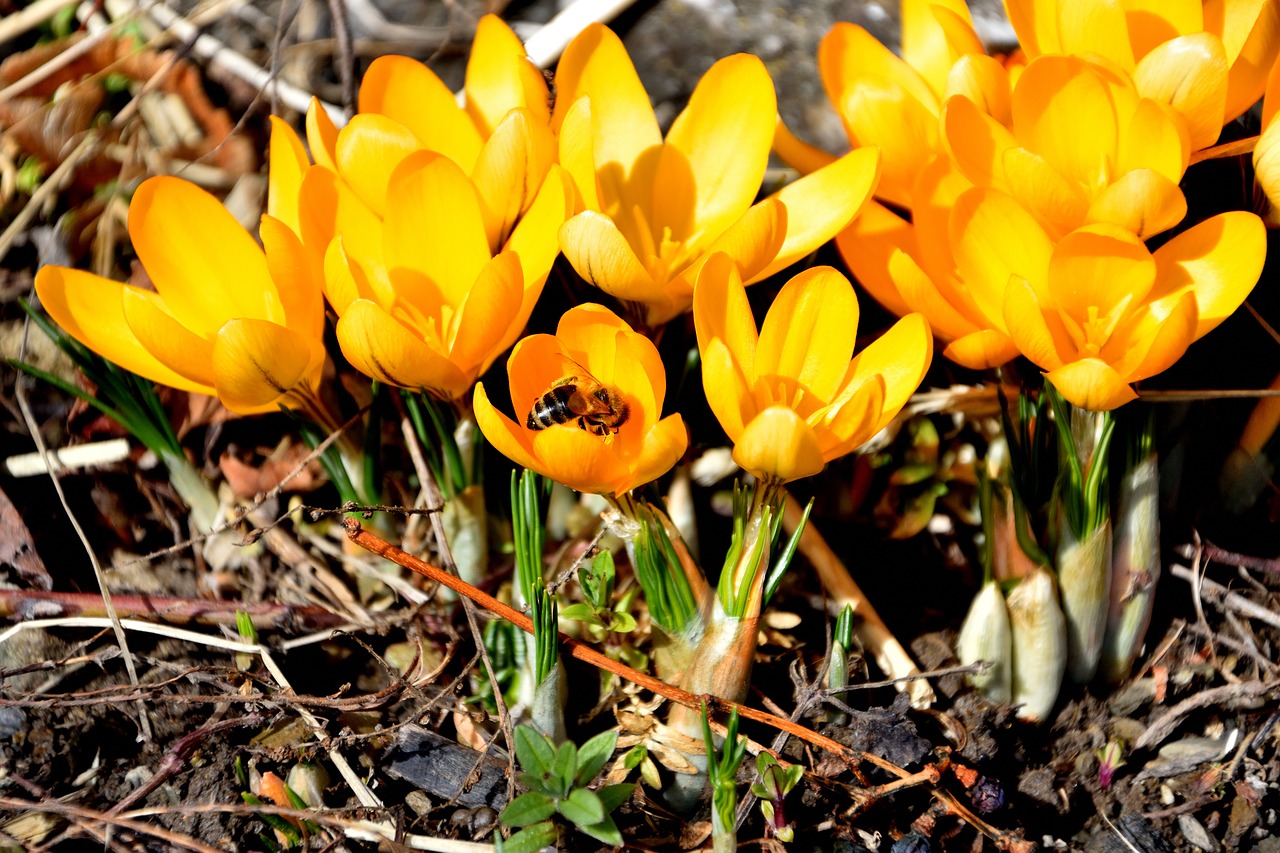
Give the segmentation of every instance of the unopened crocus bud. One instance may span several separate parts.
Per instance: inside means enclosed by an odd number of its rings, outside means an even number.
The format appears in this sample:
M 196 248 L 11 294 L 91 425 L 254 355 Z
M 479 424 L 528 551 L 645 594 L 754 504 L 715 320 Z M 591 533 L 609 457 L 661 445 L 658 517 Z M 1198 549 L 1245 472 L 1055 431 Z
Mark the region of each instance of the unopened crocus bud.
M 1160 573 L 1158 464 L 1156 454 L 1151 453 L 1123 475 L 1113 517 L 1118 521 L 1113 549 L 1113 568 L 1107 627 L 1100 660 L 1101 675 L 1112 683 L 1118 683 L 1127 676 L 1142 644 L 1150 619 L 1156 581 Z
M 986 672 L 969 676 L 971 683 L 991 701 L 997 703 L 1009 703 L 1012 693 L 1012 644 L 1010 622 L 1004 596 L 997 582 L 993 580 L 986 583 L 974 598 L 956 643 L 957 658 L 966 666 L 984 660 L 988 665 Z
M 1018 715 L 1021 719 L 1042 723 L 1053 709 L 1066 667 L 1067 651 L 1067 630 L 1052 572 L 1043 567 L 1037 567 L 1008 595 L 1007 602 L 1011 629 L 1013 656 L 1012 679 L 1012 702 L 1019 706 Z
M 1076 683 L 1085 683 L 1091 680 L 1096 672 L 1106 628 L 1112 569 L 1112 539 L 1110 521 L 1106 521 L 1080 539 L 1076 537 L 1068 524 L 1063 525 L 1061 541 L 1056 557 L 1063 613 L 1066 619 L 1067 635 L 1068 673 Z

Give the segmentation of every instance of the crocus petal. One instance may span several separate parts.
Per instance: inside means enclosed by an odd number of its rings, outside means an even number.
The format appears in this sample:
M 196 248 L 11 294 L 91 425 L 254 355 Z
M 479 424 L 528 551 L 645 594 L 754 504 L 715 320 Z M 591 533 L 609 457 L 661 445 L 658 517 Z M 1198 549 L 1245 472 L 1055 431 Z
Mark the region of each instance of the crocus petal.
M 212 356 L 212 369 L 219 398 L 232 411 L 245 414 L 273 410 L 289 395 L 309 391 L 318 383 L 325 359 L 323 344 L 319 339 L 307 337 L 275 323 L 256 319 L 234 319 L 224 324 L 215 337 Z
M 914 100 L 936 115 L 938 104 L 936 96 L 926 80 L 913 68 L 862 27 L 838 21 L 820 42 L 817 57 L 820 74 L 830 100 L 839 110 L 850 90 L 857 88 L 870 79 L 892 81 Z
M 611 384 L 622 392 L 630 404 L 630 418 L 642 425 L 654 424 L 660 419 L 666 388 L 665 371 L 657 350 L 648 339 L 638 334 L 621 332 L 615 335 L 615 356 Z
M 1119 128 L 1115 105 L 1105 84 L 1087 63 L 1073 56 L 1041 57 L 1030 64 L 1019 79 L 1013 93 L 1013 120 L 1015 133 L 1019 141 L 1043 158 L 1062 175 L 1087 187 L 1099 186 L 1108 179 L 1106 172 L 1114 160 L 1118 144 Z
M 1106 188 L 1090 205 L 1085 221 L 1091 223 L 1109 223 L 1126 229 L 1145 239 L 1160 233 L 1181 222 L 1187 211 L 1186 200 L 1177 183 L 1152 170 L 1140 169 L 1126 173 Z
M 1256 145 L 1253 155 L 1253 164 L 1255 172 L 1255 179 L 1266 195 L 1273 207 L 1280 207 L 1280 121 L 1274 121 L 1265 127 Z
M 520 466 L 550 476 L 550 472 L 546 471 L 532 451 L 532 432 L 517 424 L 492 406 L 482 383 L 476 383 L 473 401 L 474 413 L 477 424 L 486 440 L 502 454 Z
M 874 437 L 880 417 L 884 409 L 885 386 L 883 377 L 873 373 L 856 388 L 852 396 L 823 412 L 820 421 L 814 416 L 809 419 L 821 446 L 824 460 L 829 461 L 852 451 Z
M 919 386 L 932 360 L 933 348 L 933 337 L 927 320 L 921 314 L 909 314 L 899 320 L 888 330 L 857 355 L 848 366 L 846 387 L 855 388 L 874 374 L 881 376 L 885 384 L 884 407 L 873 433 L 883 429 L 897 414 Z
M 538 463 L 533 467 L 552 479 L 578 491 L 603 494 L 623 492 L 631 486 L 630 467 L 607 441 L 575 426 L 561 425 L 532 434 L 532 449 Z
M 973 32 L 970 14 L 964 2 L 943 3 L 936 0 L 903 0 L 901 7 L 901 47 L 903 60 L 920 74 L 935 94 L 941 94 L 951 67 L 962 54 L 982 51 L 981 43 Z M 953 45 L 948 39 L 939 17 L 947 12 L 962 24 L 958 31 L 968 30 L 967 44 Z
M 1062 52 L 1057 26 L 1057 0 L 1008 0 L 1004 3 L 1008 18 L 1015 31 L 1019 43 L 1028 56 L 1033 57 L 1046 53 Z
M 595 166 L 592 116 L 590 98 L 582 97 L 569 108 L 559 129 L 559 162 L 569 173 L 582 198 L 584 209 L 602 211 L 598 193 Z
M 450 399 L 466 392 L 470 380 L 443 354 L 436 351 L 375 303 L 360 298 L 352 302 L 337 323 L 336 334 L 342 353 L 360 372 L 382 382 L 404 388 L 431 390 Z
M 1067 1 L 1058 3 L 1058 25 L 1060 38 L 1067 52 L 1073 54 L 1093 54 L 1103 57 L 1121 67 L 1128 69 L 1133 67 L 1135 58 L 1128 36 L 1129 28 L 1126 24 L 1124 7 L 1121 3 L 1102 2 L 1073 2 Z
M 588 210 L 573 217 L 560 228 L 559 239 L 562 251 L 577 272 L 588 282 L 619 299 L 643 302 L 652 301 L 658 296 L 653 278 L 637 257 L 634 251 L 612 220 L 601 214 Z
M 762 61 L 756 56 L 738 54 L 717 61 L 699 81 L 684 111 L 676 118 L 666 137 L 667 144 L 683 152 L 695 177 L 694 234 L 719 235 L 746 212 L 757 195 L 767 165 L 776 122 L 777 106 L 773 83 Z
M 693 309 L 695 328 L 703 363 L 703 385 L 709 405 L 730 438 L 735 439 L 756 412 L 752 390 L 755 374 L 756 326 L 737 268 L 727 255 L 716 253 L 709 258 L 699 274 L 694 294 Z
M 306 131 L 308 142 L 315 164 L 323 167 L 333 172 L 337 172 L 336 159 L 336 145 L 339 130 L 319 100 L 313 97 L 309 105 L 306 117 Z
M 388 209 L 388 190 L 392 175 L 399 164 L 411 154 L 423 147 L 413 132 L 398 121 L 378 114 L 362 114 L 356 116 L 338 133 L 336 155 L 339 172 L 361 200 L 378 216 L 386 216 Z
M 620 335 L 634 334 L 630 326 L 605 307 L 593 302 L 576 306 L 563 314 L 557 325 L 556 338 L 567 354 L 589 369 L 597 379 L 607 384 L 621 384 L 615 381 L 614 366 L 617 355 L 617 341 Z M 659 382 L 663 393 L 656 396 L 662 397 L 665 392 L 665 376 L 660 364 L 649 363 L 648 367 L 650 380 Z
M 1210 218 L 1174 238 L 1156 251 L 1157 285 L 1151 296 L 1154 300 L 1188 286 L 1194 288 L 1199 311 L 1196 340 L 1215 328 L 1241 305 L 1259 279 L 1265 258 L 1266 234 L 1261 220 L 1254 214 L 1242 211 L 1233 211 Z
M 1065 360 L 1075 356 L 1075 349 L 1064 347 L 1064 352 L 1059 352 L 1059 347 L 1045 319 L 1038 295 L 1028 282 L 1020 276 L 1013 276 L 1006 287 L 1004 309 L 1004 318 L 1010 336 L 1023 355 L 1042 368 L 1050 370 L 1061 367 Z
M 1186 290 L 1175 303 L 1167 316 L 1157 316 L 1157 312 L 1148 307 L 1128 319 L 1113 335 L 1099 356 L 1112 364 L 1119 374 L 1132 383 L 1161 372 L 1174 364 L 1194 341 L 1198 317 L 1198 312 L 1194 293 Z
M 814 146 L 807 144 L 794 135 L 785 125 L 780 117 L 776 124 L 773 145 L 773 150 L 782 161 L 802 174 L 808 174 L 834 161 L 836 157 Z
M 305 249 L 297 233 L 281 221 L 269 215 L 263 215 L 260 226 L 260 235 L 263 242 L 271 277 L 276 284 L 285 316 L 285 325 L 306 336 L 321 338 L 324 326 L 324 302 L 321 292 L 323 271 L 313 267 L 313 258 Z
M 557 66 L 556 79 L 557 93 L 552 128 L 559 131 L 567 110 L 582 96 L 591 97 L 593 126 L 599 129 L 594 138 L 596 165 L 619 163 L 624 174 L 628 174 L 643 151 L 663 141 L 649 98 L 621 41 L 612 31 L 600 24 L 592 24 L 579 33 L 566 48 Z
M 715 252 L 722 252 L 733 258 L 744 278 L 752 278 L 771 263 L 781 250 L 787 233 L 787 208 L 777 197 L 769 197 L 753 206 L 714 241 L 700 258 L 683 273 L 692 281 L 696 280 L 703 263 Z
M 943 352 L 944 356 L 960 365 L 977 370 L 983 370 L 999 366 L 1016 357 L 1019 353 L 1017 346 L 1005 333 L 993 329 L 975 332 L 956 339 L 946 346 Z
M 1226 106 L 1228 65 L 1221 41 L 1211 34 L 1202 32 L 1179 37 L 1159 45 L 1142 59 L 1134 73 L 1134 82 L 1141 95 L 1170 105 L 1187 120 L 1192 148 L 1197 150 L 1214 144 L 1221 132 Z
M 1065 234 L 1082 223 L 1089 207 L 1089 201 L 1075 182 L 1068 180 L 1042 157 L 1026 149 L 1014 148 L 1006 151 L 1003 161 L 1005 178 L 1009 192 L 1020 204 L 1036 214 L 1058 234 Z
M 520 262 L 515 253 L 505 252 L 493 258 L 481 271 L 455 314 L 456 328 L 448 356 L 462 372 L 473 378 L 485 369 L 501 353 L 502 343 L 519 314 L 524 287 Z
M 872 200 L 848 227 L 836 236 L 836 245 L 843 259 L 859 283 L 882 305 L 896 315 L 900 316 L 910 311 L 890 273 L 890 258 L 899 251 L 909 254 L 915 249 L 915 233 L 912 224 L 885 207 Z
M 394 302 L 394 297 L 388 300 L 379 299 L 363 278 L 357 279 L 353 272 L 352 266 L 343 248 L 342 238 L 336 236 L 331 242 L 325 256 L 325 296 L 336 313 L 340 316 L 345 313 L 350 304 L 357 299 L 369 299 L 377 302 L 385 307 L 390 307 Z
M 852 286 L 844 276 L 832 267 L 815 267 L 798 274 L 787 282 L 774 300 L 761 329 L 755 357 L 756 381 L 772 385 L 781 382 L 801 390 L 810 398 L 825 402 L 834 394 L 852 355 L 859 314 L 857 301 Z
M 388 215 L 385 222 L 384 249 L 387 264 L 399 295 L 419 305 L 427 315 L 433 314 L 440 299 L 451 305 L 459 304 L 491 256 L 479 200 L 472 182 L 454 162 L 424 150 L 407 158 L 395 172 L 388 195 Z
M 910 192 L 919 164 L 929 159 L 938 146 L 938 122 L 936 113 L 913 98 L 899 85 L 892 81 L 869 78 L 860 81 L 856 87 L 847 90 L 844 101 L 836 103 L 852 143 L 856 146 L 878 146 L 882 160 L 882 176 L 876 188 L 876 196 L 900 206 L 910 206 Z
M 733 459 L 742 468 L 758 477 L 786 482 L 819 473 L 824 466 L 823 455 L 816 436 L 806 421 L 787 406 L 773 405 L 762 411 L 748 423 L 734 444 Z
M 1052 243 L 1038 223 L 1011 197 L 993 190 L 975 188 L 962 195 L 953 209 L 950 224 L 952 243 L 960 278 L 966 283 L 979 310 L 1002 331 L 1004 290 L 1012 274 L 1026 277 L 1039 291 L 1046 281 Z
M 532 204 L 517 224 L 503 250 L 515 253 L 519 257 L 524 285 L 520 310 L 508 336 L 504 341 L 503 348 L 510 346 L 528 321 L 556 257 L 560 254 L 558 233 L 564 222 L 573 214 L 578 199 L 571 179 L 563 168 L 552 164 Z
M 1280 7 L 1268 0 L 1252 0 L 1252 2 L 1225 3 L 1222 37 L 1230 68 L 1224 118 L 1224 122 L 1232 121 L 1256 103 L 1266 84 L 1267 77 L 1280 49 Z
M 547 83 L 540 70 L 528 60 L 521 40 L 499 16 L 487 13 L 478 23 L 467 66 L 465 80 L 466 110 L 484 138 L 490 136 L 509 110 L 518 107 L 526 108 L 536 122 L 549 126 L 550 115 Z
M 685 453 L 688 445 L 688 432 L 680 414 L 673 414 L 659 421 L 646 432 L 638 458 L 632 462 L 630 476 L 617 491 L 628 491 L 658 479 L 675 465 Z
M 1093 411 L 1109 411 L 1136 398 L 1137 394 L 1116 372 L 1112 367 L 1100 359 L 1090 358 L 1069 363 L 1055 370 L 1047 372 L 1045 376 L 1069 402 L 1079 407 Z
M 303 173 L 310 163 L 300 140 L 288 123 L 275 116 L 270 116 L 271 129 L 269 148 L 269 163 L 267 213 L 279 219 L 293 231 L 300 234 L 298 203 Z
M 1134 56 L 1141 57 L 1163 42 L 1183 34 L 1207 29 L 1214 30 L 1214 26 L 1206 26 L 1205 15 L 1206 9 L 1201 0 L 1143 0 L 1143 2 L 1125 4 L 1129 34 Z
M 362 81 L 359 94 L 359 110 L 362 115 L 379 114 L 393 120 L 408 129 L 422 147 L 435 151 L 451 159 L 467 172 L 471 170 L 481 149 L 482 139 L 470 117 L 459 107 L 453 94 L 433 72 L 420 62 L 403 56 L 386 55 L 377 58 L 370 65 Z
M 1152 169 L 1175 184 L 1179 182 L 1189 162 L 1191 143 L 1186 121 L 1172 107 L 1144 97 L 1131 116 L 1126 130 L 1121 135 L 1116 167 L 1117 173 L 1121 174 L 1138 169 Z
M 182 324 L 203 337 L 212 338 L 224 322 L 235 316 L 285 322 L 284 312 L 268 270 L 265 255 L 251 236 L 213 196 L 189 182 L 170 177 L 158 177 L 146 180 L 136 190 L 129 209 L 128 229 L 136 250 L 157 291 L 164 299 L 165 305 Z
M 895 251 L 889 261 L 890 275 L 909 311 L 921 313 L 927 318 L 934 333 L 945 340 L 951 340 L 975 331 L 975 325 L 945 298 L 932 280 L 909 255 L 901 251 Z
M 175 388 L 211 395 L 215 393 L 211 385 L 195 382 L 162 363 L 142 346 L 126 321 L 123 308 L 124 285 L 83 271 L 47 265 L 40 268 L 35 277 L 35 286 L 42 305 L 52 318 L 73 337 L 106 359 L 149 380 Z
M 510 235 L 517 218 L 530 207 L 555 156 L 555 141 L 547 124 L 538 120 L 528 109 L 512 109 L 496 128 L 483 147 L 470 176 L 484 204 L 486 230 L 491 250 L 497 251 Z
M 970 54 L 959 58 L 948 74 L 945 91 L 946 99 L 959 94 L 965 97 L 980 111 L 990 116 L 1000 124 L 1007 126 L 1012 122 L 1012 94 L 1009 75 L 1005 68 L 996 58 L 980 54 Z
M 976 186 L 989 186 L 999 189 L 1006 187 L 1003 170 L 1004 152 L 1018 146 L 1017 140 L 1007 128 L 985 113 L 965 96 L 955 96 L 948 99 L 941 113 L 940 124 L 947 149 L 962 174 Z
M 772 196 L 783 203 L 787 210 L 787 232 L 782 247 L 769 265 L 749 278 L 747 284 L 759 281 L 799 260 L 835 236 L 855 218 L 870 198 L 878 178 L 880 160 L 879 151 L 874 148 L 861 148 L 850 152 L 831 164 L 793 182 Z
M 1095 225 L 1072 232 L 1057 243 L 1051 258 L 1046 292 L 1051 295 L 1051 306 L 1064 310 L 1082 321 L 1093 311 L 1104 317 L 1128 304 L 1137 304 L 1146 298 L 1155 281 L 1156 267 L 1150 253 L 1139 239 L 1127 230 L 1106 225 Z
M 144 349 L 165 365 L 200 386 L 211 386 L 215 384 L 211 361 L 214 347 L 212 342 L 191 332 L 167 312 L 158 294 L 127 287 L 122 292 L 124 315 L 130 329 Z

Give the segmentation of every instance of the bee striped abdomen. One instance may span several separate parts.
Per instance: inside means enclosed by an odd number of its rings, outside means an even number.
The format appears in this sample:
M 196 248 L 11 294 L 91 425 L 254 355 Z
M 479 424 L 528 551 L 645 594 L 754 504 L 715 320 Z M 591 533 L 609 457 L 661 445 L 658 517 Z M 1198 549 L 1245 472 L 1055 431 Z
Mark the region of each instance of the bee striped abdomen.
M 567 383 L 552 387 L 535 402 L 526 419 L 526 428 L 533 430 L 545 429 L 554 425 L 566 423 L 580 416 L 569 408 L 569 399 L 579 392 L 575 385 Z

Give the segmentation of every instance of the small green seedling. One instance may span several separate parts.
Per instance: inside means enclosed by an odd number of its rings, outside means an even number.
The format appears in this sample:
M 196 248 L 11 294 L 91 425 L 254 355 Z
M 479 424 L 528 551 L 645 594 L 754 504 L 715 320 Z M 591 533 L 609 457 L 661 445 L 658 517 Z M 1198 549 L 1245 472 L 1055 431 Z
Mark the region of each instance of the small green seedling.
M 624 596 L 617 604 L 613 603 L 615 568 L 612 554 L 606 550 L 602 550 L 594 556 L 589 566 L 579 573 L 579 581 L 586 601 L 570 605 L 561 611 L 561 616 L 582 622 L 595 632 L 601 634 L 605 632 L 626 633 L 636 629 L 636 620 L 628 610 L 633 596 Z
M 508 804 L 499 817 L 504 825 L 524 828 L 501 844 L 501 849 L 509 853 L 531 853 L 555 841 L 556 829 L 551 816 L 558 814 L 581 831 L 606 844 L 622 845 L 622 837 L 610 814 L 629 798 L 635 786 L 631 783 L 607 785 L 593 791 L 586 787 L 612 756 L 617 740 L 617 731 L 605 732 L 590 739 L 580 748 L 571 742 L 562 743 L 557 749 L 552 740 L 530 726 L 522 725 L 515 730 L 516 752 L 522 771 L 520 782 L 529 790 Z
M 787 822 L 783 808 L 783 802 L 787 794 L 796 786 L 803 775 L 803 766 L 796 764 L 784 769 L 772 755 L 762 752 L 757 756 L 757 768 L 761 779 L 752 785 L 750 792 L 761 800 L 761 811 L 766 821 L 767 826 L 774 837 L 783 842 L 793 841 L 794 834 L 792 826 Z
M 717 752 L 714 738 L 709 723 L 707 706 L 704 702 L 702 719 L 707 758 L 707 776 L 712 789 L 712 836 L 714 853 L 724 853 L 737 849 L 736 839 L 737 779 L 738 770 L 745 755 L 746 739 L 738 736 L 739 717 L 736 707 L 732 710 L 726 726 L 726 733 L 722 750 Z

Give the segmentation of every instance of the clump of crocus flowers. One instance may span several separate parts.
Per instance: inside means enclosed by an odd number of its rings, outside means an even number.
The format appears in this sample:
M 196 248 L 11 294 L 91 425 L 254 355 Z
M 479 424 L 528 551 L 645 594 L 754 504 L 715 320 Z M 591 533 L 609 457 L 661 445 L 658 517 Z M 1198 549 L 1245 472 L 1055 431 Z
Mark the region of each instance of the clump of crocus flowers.
M 420 432 L 454 475 L 442 478 L 449 534 L 476 544 L 464 575 L 478 582 L 487 570 L 486 503 L 475 466 L 462 458 L 479 434 L 517 467 L 602 501 L 605 524 L 621 540 L 648 609 L 655 671 L 690 692 L 746 698 L 761 619 L 803 534 L 780 535 L 785 488 L 890 430 L 931 367 L 935 335 L 946 358 L 970 370 L 998 369 L 1020 356 L 1043 371 L 1043 384 L 1008 402 L 981 484 L 985 581 L 959 638 L 961 659 L 990 663 L 975 686 L 1034 721 L 1050 717 L 1062 678 L 1122 680 L 1141 646 L 1159 571 L 1156 459 L 1150 418 L 1130 414 L 1139 383 L 1167 369 L 1240 306 L 1260 276 L 1266 247 L 1263 220 L 1241 209 L 1191 222 L 1179 182 L 1227 124 L 1259 98 L 1278 49 L 1273 4 L 1228 34 L 1100 2 L 1091 14 L 1116 26 L 1067 29 L 1054 4 L 1008 2 L 1025 53 L 1016 60 L 986 54 L 962 2 L 904 3 L 902 58 L 853 25 L 838 24 L 820 46 L 819 71 L 854 149 L 838 158 L 810 147 L 777 122 L 777 94 L 763 61 L 741 54 L 716 61 L 665 134 L 621 40 L 604 26 L 589 26 L 564 50 L 553 97 L 512 32 L 492 15 L 479 22 L 461 105 L 428 68 L 403 56 L 376 59 L 361 85 L 358 113 L 340 128 L 316 102 L 306 116 L 306 144 L 284 121 L 273 119 L 268 206 L 257 243 L 212 196 L 176 178 L 152 178 L 135 189 L 129 231 L 154 290 L 52 266 L 39 271 L 37 289 L 45 309 L 74 338 L 117 365 L 155 382 L 216 397 L 238 415 L 293 409 L 328 431 L 339 425 L 325 377 L 348 365 L 377 384 L 399 388 Z M 690 312 L 704 395 L 743 476 L 734 488 L 732 536 L 719 572 L 706 572 L 655 488 L 701 438 L 671 405 L 659 337 Z M 529 717 L 551 738 L 565 739 L 554 595 L 543 587 L 541 488 L 529 474 L 514 488 L 518 601 L 532 608 L 540 632 L 529 652 L 541 691 L 525 684 Z M 835 267 L 798 265 L 831 238 L 861 286 L 900 319 L 859 347 L 859 299 L 849 278 Z M 524 334 L 559 254 L 586 286 L 550 333 Z M 666 792 L 675 807 L 691 807 L 707 782 L 705 753 Z M 805 175 L 759 199 L 771 147 Z M 1275 192 L 1275 177 L 1270 98 L 1256 163 L 1263 188 Z M 676 706 L 667 723 L 693 740 L 704 734 L 701 715 Z M 758 323 L 746 287 L 771 278 L 778 289 Z M 845 685 L 846 623 L 831 684 Z M 506 388 L 480 379 L 505 356 Z M 773 809 L 791 789 L 767 777 Z M 719 800 L 733 786 L 711 763 Z M 596 623 L 629 634 L 637 619 Z M 325 352 L 326 321 L 339 352 Z

